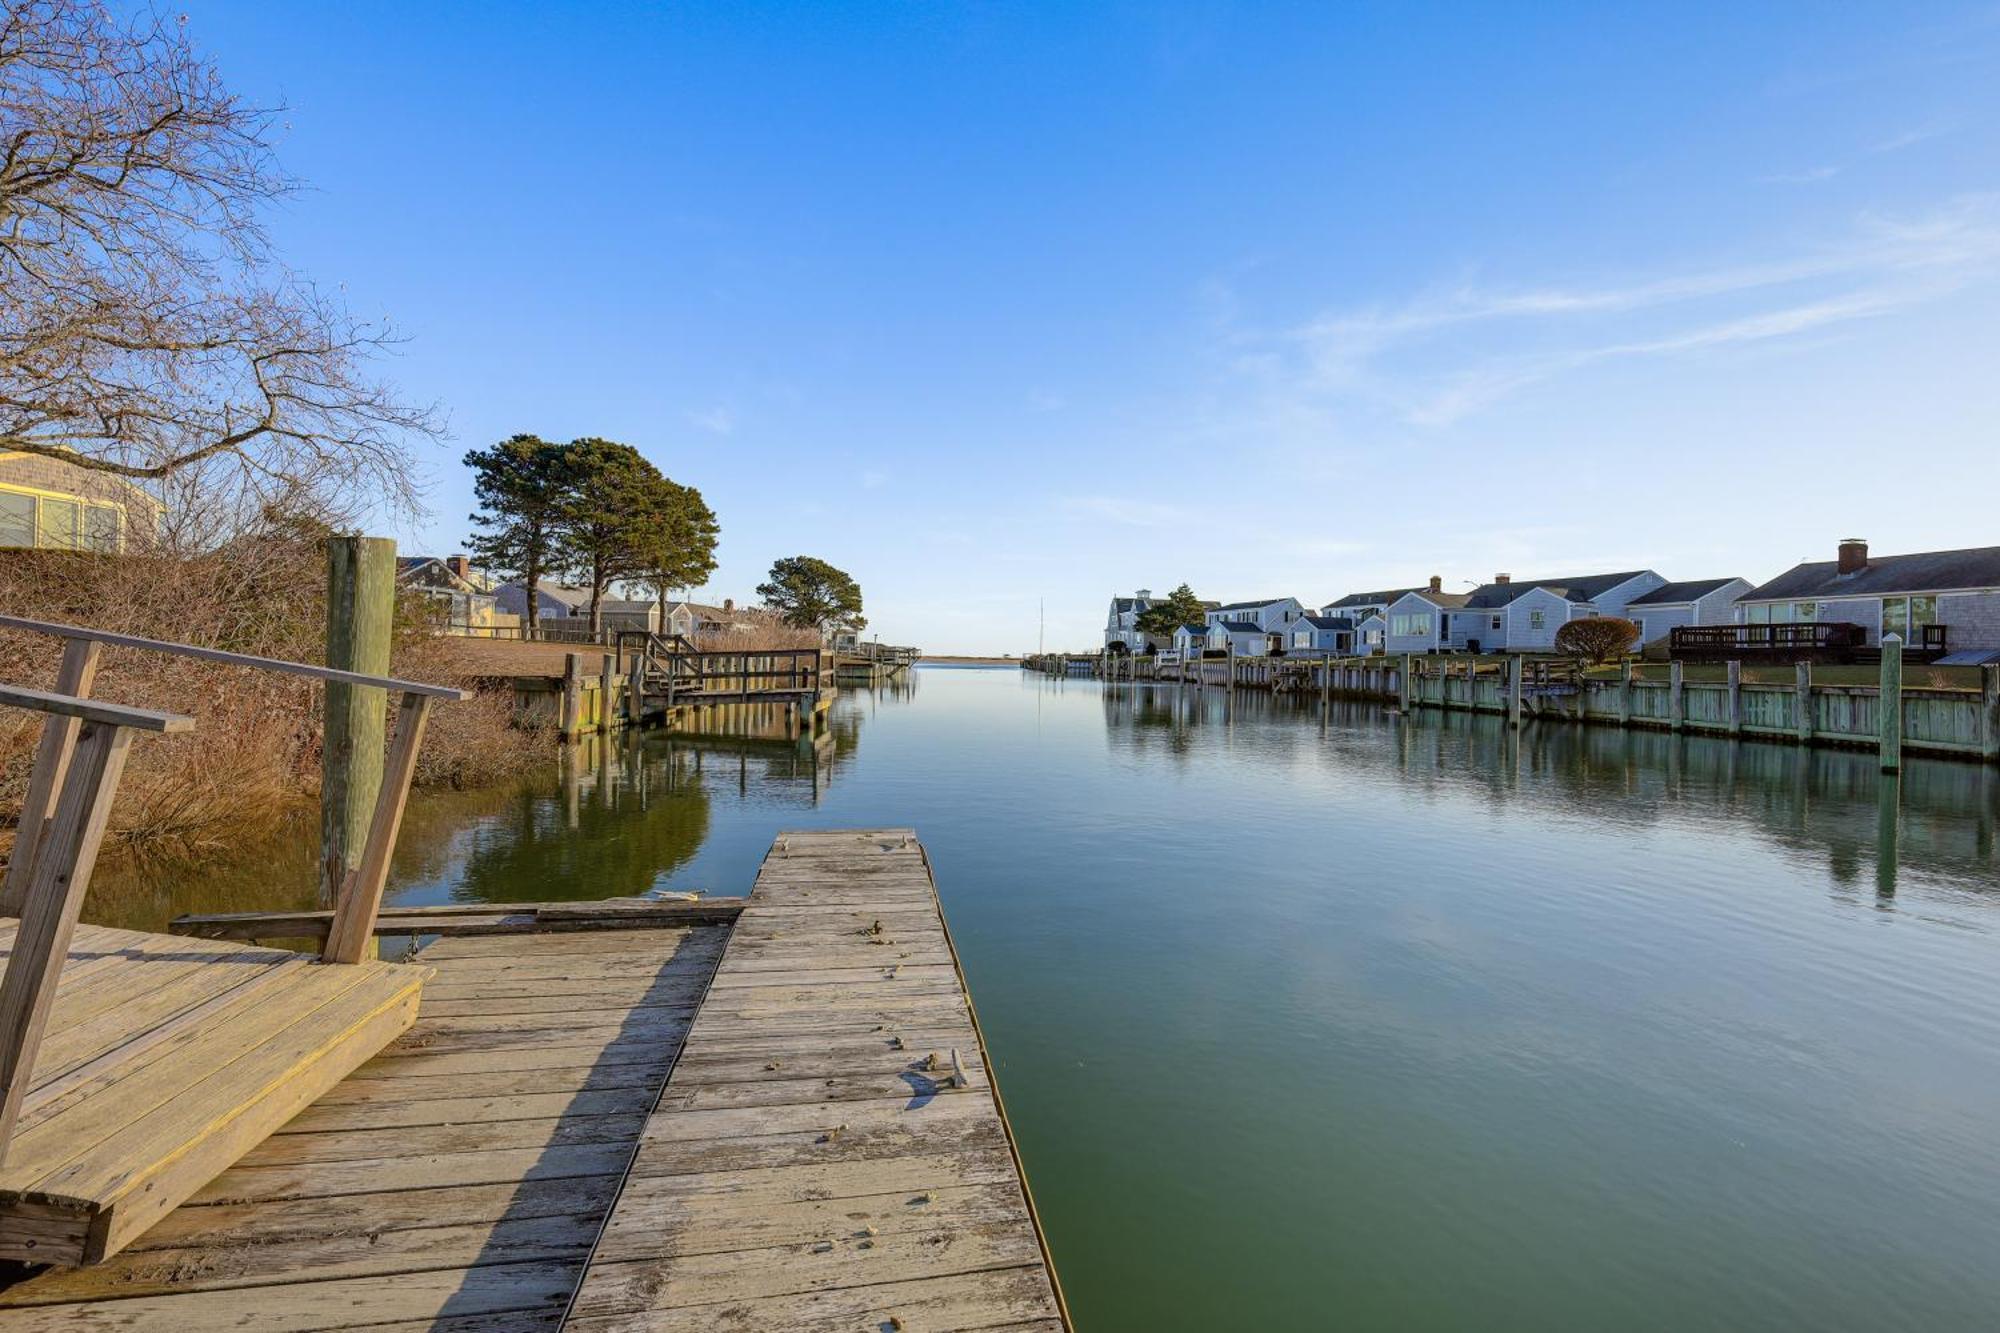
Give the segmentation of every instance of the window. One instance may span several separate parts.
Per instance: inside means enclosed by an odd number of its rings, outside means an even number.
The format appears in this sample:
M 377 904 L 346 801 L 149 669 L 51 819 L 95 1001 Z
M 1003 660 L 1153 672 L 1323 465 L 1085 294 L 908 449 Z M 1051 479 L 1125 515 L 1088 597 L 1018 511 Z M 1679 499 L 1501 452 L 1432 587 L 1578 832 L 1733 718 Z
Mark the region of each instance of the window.
M 79 528 L 80 506 L 77 501 L 38 496 L 37 546 L 58 549 L 76 549 L 81 545 Z
M 1910 622 L 1910 599 L 1905 598 L 1885 598 L 1882 605 L 1882 624 L 1881 631 L 1883 636 L 1894 634 L 1906 640 L 1909 636 Z
M 1545 613 L 1541 608 L 1530 609 L 1529 618 L 1529 625 L 1531 629 L 1541 629 L 1545 627 Z
M 35 496 L 17 492 L 0 491 L 0 547 L 32 547 L 35 543 Z
M 1419 637 L 1428 636 L 1431 632 L 1431 617 L 1427 614 L 1398 614 L 1391 618 L 1390 632 L 1399 637 Z
M 1792 620 L 1797 623 L 1815 623 L 1818 618 L 1818 603 L 1814 601 L 1793 602 L 1790 609 Z
M 1915 596 L 1910 599 L 1910 623 L 1914 628 L 1937 624 L 1937 600 L 1935 596 Z
M 1293 638 L 1293 646 L 1297 648 L 1307 648 L 1311 646 L 1311 632 L 1302 630 L 1294 633 Z
M 1766 625 L 1772 623 L 1772 608 L 1767 604 L 1755 604 L 1747 607 L 1746 618 L 1746 623 L 1753 625 Z
M 122 512 L 114 506 L 92 503 L 85 508 L 83 542 L 87 549 L 99 552 L 117 552 L 122 547 Z
M 1502 617 L 1497 614 L 1491 617 L 1490 629 L 1494 631 L 1499 631 L 1502 627 Z

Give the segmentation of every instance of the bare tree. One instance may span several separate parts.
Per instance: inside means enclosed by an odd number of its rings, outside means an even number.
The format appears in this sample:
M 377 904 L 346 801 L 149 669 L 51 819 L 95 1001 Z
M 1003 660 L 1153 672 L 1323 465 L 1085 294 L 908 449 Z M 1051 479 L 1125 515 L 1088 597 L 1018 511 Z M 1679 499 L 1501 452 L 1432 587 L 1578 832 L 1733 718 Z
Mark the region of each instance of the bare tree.
M 126 25 L 97 0 L 8 0 L 0 27 L 0 447 L 46 455 L 138 481 L 160 481 L 191 470 L 227 477 L 248 501 L 309 494 L 346 499 L 360 492 L 408 510 L 418 502 L 408 452 L 410 438 L 440 433 L 434 410 L 406 406 L 368 374 L 368 361 L 390 338 L 385 328 L 355 320 L 333 299 L 285 270 L 270 253 L 259 209 L 295 189 L 272 156 L 273 114 L 240 101 L 192 47 L 181 24 L 151 16 Z

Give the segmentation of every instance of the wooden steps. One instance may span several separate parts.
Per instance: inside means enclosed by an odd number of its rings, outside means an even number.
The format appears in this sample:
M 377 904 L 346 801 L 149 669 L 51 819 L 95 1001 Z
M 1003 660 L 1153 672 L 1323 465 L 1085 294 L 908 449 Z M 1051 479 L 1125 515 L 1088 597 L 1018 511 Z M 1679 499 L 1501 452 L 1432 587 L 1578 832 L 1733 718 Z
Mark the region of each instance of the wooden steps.
M 418 956 L 431 970 L 418 1023 L 115 1256 L 93 1267 L 0 1278 L 0 1326 L 10 1333 L 95 1328 L 187 1333 L 214 1328 L 311 1329 L 358 1327 L 494 1333 L 553 1328 L 570 1296 L 727 936 L 727 926 L 666 926 L 438 940 Z
M 426 968 L 371 962 L 334 966 L 286 951 L 81 925 L 72 937 L 18 1126 L 0 1167 L 0 1258 L 61 1265 L 93 1264 L 115 1254 L 402 1033 L 415 1019 Z M 11 954 L 17 921 L 0 921 L 0 958 Z

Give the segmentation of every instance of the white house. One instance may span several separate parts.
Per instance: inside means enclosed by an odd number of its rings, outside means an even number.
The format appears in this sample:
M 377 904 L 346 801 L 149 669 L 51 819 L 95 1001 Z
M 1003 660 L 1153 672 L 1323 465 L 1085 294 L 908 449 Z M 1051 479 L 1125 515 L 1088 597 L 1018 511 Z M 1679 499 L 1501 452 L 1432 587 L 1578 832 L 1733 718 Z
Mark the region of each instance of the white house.
M 1443 592 L 1440 578 L 1434 575 L 1426 589 L 1408 591 L 1393 601 L 1384 613 L 1388 626 L 1384 649 L 1390 655 L 1409 653 L 1432 653 L 1448 647 L 1463 647 L 1462 643 L 1452 643 L 1447 618 L 1450 612 L 1465 605 L 1469 595 Z
M 1183 660 L 1197 659 L 1202 655 L 1208 645 L 1208 627 L 1204 625 L 1182 625 L 1176 629 L 1171 641 L 1172 650 L 1179 654 Z
M 1727 625 L 1733 622 L 1736 601 L 1752 588 L 1749 581 L 1739 577 L 1665 583 L 1631 600 L 1626 607 L 1626 617 L 1639 626 L 1639 644 L 1646 645 L 1669 637 L 1673 629 L 1685 626 Z
M 1381 655 L 1384 651 L 1388 622 L 1383 614 L 1378 612 L 1365 615 L 1356 621 L 1354 635 L 1354 650 L 1357 655 L 1366 656 Z
M 1271 652 L 1273 633 L 1254 620 L 1221 620 L 1211 619 L 1207 627 L 1207 648 L 1216 652 L 1233 652 L 1235 656 L 1266 656 Z
M 1292 624 L 1289 651 L 1293 654 L 1311 653 L 1341 656 L 1350 655 L 1354 652 L 1354 622 L 1348 618 L 1307 613 Z
M 1104 634 L 1105 646 L 1113 650 L 1136 654 L 1145 651 L 1149 638 L 1137 628 L 1137 617 L 1152 606 L 1152 594 L 1150 589 L 1140 589 L 1132 596 L 1115 596 L 1111 598 Z
M 1624 617 L 1632 600 L 1666 584 L 1664 578 L 1650 570 L 1516 581 L 1504 573 L 1474 591 L 1451 617 L 1450 645 L 1474 652 L 1548 651 L 1553 648 L 1557 631 L 1570 620 L 1598 616 Z
M 2000 546 L 1892 556 L 1871 556 L 1865 540 L 1849 539 L 1839 543 L 1836 561 L 1803 563 L 1741 596 L 1736 605 L 1736 619 L 1745 624 L 1798 623 L 1849 623 L 1861 626 L 1870 644 L 1879 644 L 1883 635 L 1895 632 L 1916 651 L 1946 653 L 1952 660 L 1977 660 L 2000 651 Z
M 1370 592 L 1352 593 L 1321 606 L 1319 614 L 1326 616 L 1341 616 L 1354 620 L 1357 626 L 1370 615 L 1386 615 L 1390 605 L 1407 593 L 1425 590 L 1421 588 L 1401 588 Z M 1432 585 L 1441 585 L 1441 579 L 1433 575 Z
M 1279 635 L 1281 646 L 1292 623 L 1307 612 L 1305 606 L 1295 598 L 1284 597 L 1223 604 L 1206 610 L 1206 619 L 1211 626 L 1221 622 L 1253 623 L 1265 633 Z

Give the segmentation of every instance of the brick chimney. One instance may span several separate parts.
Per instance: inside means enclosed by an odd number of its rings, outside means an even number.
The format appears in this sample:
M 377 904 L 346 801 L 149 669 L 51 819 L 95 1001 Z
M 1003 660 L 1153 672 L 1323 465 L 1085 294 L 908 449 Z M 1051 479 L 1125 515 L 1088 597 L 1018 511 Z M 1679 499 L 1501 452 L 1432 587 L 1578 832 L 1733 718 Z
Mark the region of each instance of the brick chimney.
M 1494 582 L 1499 585 L 1507 585 L 1511 583 L 1511 574 L 1502 572 L 1495 575 Z
M 460 579 L 469 581 L 471 576 L 471 566 L 469 556 L 462 554 L 455 554 L 446 558 L 444 562 L 449 570 Z
M 1440 593 L 1442 590 L 1442 581 L 1441 576 L 1435 575 L 1431 575 L 1429 581 L 1429 591 L 1432 593 Z
M 1865 568 L 1868 563 L 1868 544 L 1865 539 L 1849 538 L 1841 541 L 1838 547 L 1837 569 L 1839 574 L 1844 575 L 1855 573 Z

